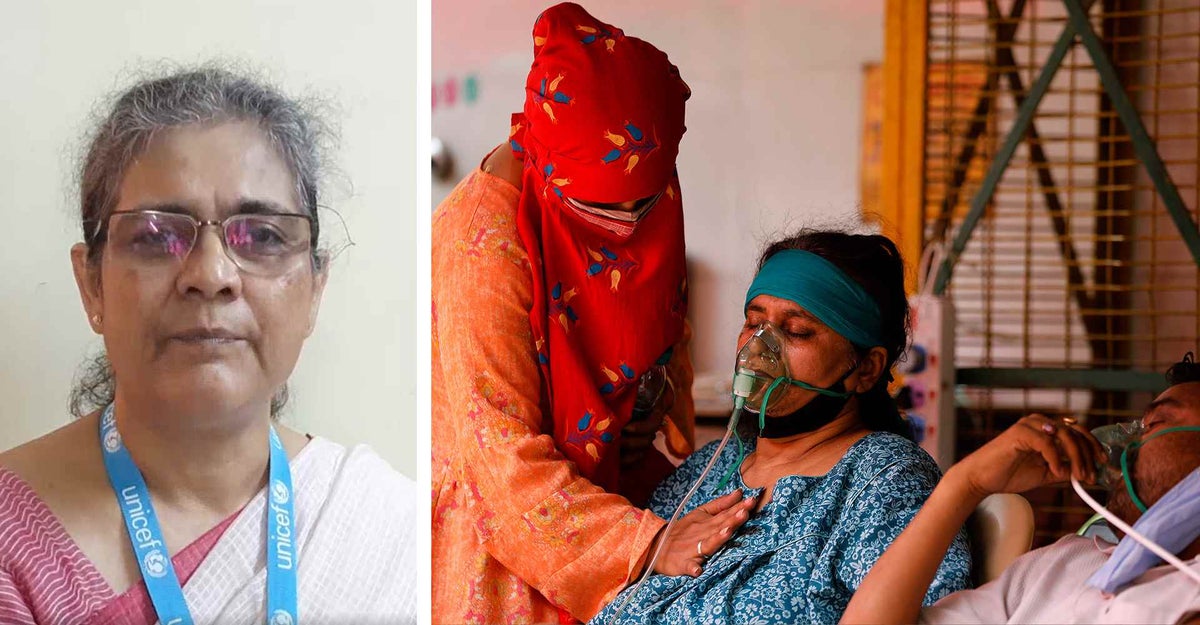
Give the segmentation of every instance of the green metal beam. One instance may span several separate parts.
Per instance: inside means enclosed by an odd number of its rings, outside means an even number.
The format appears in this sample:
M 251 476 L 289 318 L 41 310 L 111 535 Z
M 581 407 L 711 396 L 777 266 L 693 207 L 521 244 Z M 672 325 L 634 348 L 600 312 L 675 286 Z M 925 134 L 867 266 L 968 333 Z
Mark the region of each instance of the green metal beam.
M 1042 70 L 1019 109 L 1014 123 L 989 168 L 979 190 L 972 199 L 970 208 L 938 272 L 934 287 L 934 293 L 939 295 L 944 293 L 950 281 L 954 267 L 982 218 L 998 184 L 1026 133 L 1040 103 L 1067 53 L 1074 44 L 1075 38 L 1074 30 L 1069 24 L 1056 42 Z
M 992 108 L 998 99 L 995 95 L 1000 79 L 994 72 L 988 72 L 983 88 L 977 98 L 970 117 L 971 122 L 963 136 L 965 141 L 956 159 L 951 175 L 951 181 L 947 188 L 929 239 L 942 242 L 950 225 L 972 162 L 987 130 Z M 998 5 L 999 0 L 986 0 L 989 18 L 996 22 L 994 52 L 995 64 L 999 66 L 1016 66 L 1015 61 L 1004 62 L 1001 58 L 1002 53 L 1011 49 L 1020 20 L 1023 16 L 1026 0 L 1015 0 L 1006 20 Z M 920 276 L 921 281 L 928 276 Z
M 1158 153 L 1154 141 L 1149 135 L 1107 55 L 1099 38 L 1092 29 L 1086 10 L 1080 5 L 1078 0 L 1063 0 L 1068 12 L 1070 29 L 1077 33 L 1083 45 L 1087 50 L 1100 77 L 1102 84 L 1131 139 L 1136 154 L 1146 170 L 1196 263 L 1200 267 L 1200 233 L 1177 189 L 1170 179 L 1169 174 Z
M 1200 231 L 1170 178 L 1153 142 L 1140 119 L 1088 18 L 1086 6 L 1078 0 L 1062 0 L 1069 14 L 1067 24 L 1051 52 L 1044 67 L 1018 111 L 1016 118 L 972 202 L 969 210 L 938 272 L 934 286 L 934 293 L 942 294 L 948 286 L 955 266 L 983 216 L 987 206 L 1017 147 L 1026 133 L 1040 103 L 1063 59 L 1078 37 L 1088 51 L 1113 106 L 1130 136 L 1135 152 L 1145 168 L 1195 262 L 1200 268 Z
M 1033 388 L 1078 389 L 1159 393 L 1167 387 L 1164 375 L 1158 372 L 1135 370 L 1099 369 L 1012 368 L 958 368 L 956 372 L 955 384 L 986 388 Z

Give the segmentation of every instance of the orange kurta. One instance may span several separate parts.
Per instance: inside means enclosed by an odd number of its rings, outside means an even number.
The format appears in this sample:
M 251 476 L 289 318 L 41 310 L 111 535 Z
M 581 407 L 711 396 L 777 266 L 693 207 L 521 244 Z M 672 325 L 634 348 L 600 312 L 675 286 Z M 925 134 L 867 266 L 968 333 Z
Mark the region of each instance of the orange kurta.
M 529 260 L 518 237 L 515 220 L 519 191 L 509 182 L 477 170 L 460 183 L 434 214 L 432 233 L 432 616 L 436 623 L 558 622 L 558 606 L 580 619 L 588 619 L 615 596 L 643 566 L 644 553 L 665 521 L 584 480 L 555 447 L 543 415 L 546 387 L 539 370 L 528 316 L 533 303 Z M 690 395 L 692 374 L 687 351 L 688 329 L 669 366 L 676 388 L 676 401 L 666 429 L 669 449 L 681 456 L 691 452 L 693 409 Z

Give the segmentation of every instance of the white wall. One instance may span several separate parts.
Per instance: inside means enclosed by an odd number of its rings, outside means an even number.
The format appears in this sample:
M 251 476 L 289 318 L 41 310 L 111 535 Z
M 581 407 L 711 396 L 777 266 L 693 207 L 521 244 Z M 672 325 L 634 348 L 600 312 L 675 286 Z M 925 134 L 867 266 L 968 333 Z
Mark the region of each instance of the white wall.
M 95 101 L 128 83 L 129 73 L 166 59 L 194 63 L 214 57 L 248 60 L 291 93 L 311 92 L 334 100 L 343 137 L 336 164 L 354 186 L 334 190 L 330 202 L 345 216 L 356 245 L 335 261 L 316 332 L 306 345 L 294 378 L 290 423 L 346 444 L 368 442 L 399 470 L 417 476 L 415 395 L 417 330 L 415 165 L 416 8 L 410 3 L 385 0 L 195 1 L 110 0 L 103 2 L 5 2 L 0 27 L 0 219 L 0 406 L 0 450 L 11 447 L 67 423 L 67 399 L 73 374 L 86 355 L 102 347 L 84 319 L 70 268 L 67 249 L 79 239 L 72 184 L 74 158 Z
M 595 16 L 664 49 L 693 89 L 679 163 L 684 198 L 688 252 L 691 261 L 692 317 L 697 332 L 692 354 L 698 375 L 727 381 L 745 291 L 761 246 L 785 229 L 834 222 L 858 223 L 858 169 L 861 116 L 861 65 L 883 59 L 883 0 L 655 0 L 581 0 Z M 522 106 L 524 78 L 532 59 L 531 26 L 538 13 L 552 4 L 552 0 L 479 3 L 472 0 L 433 0 L 433 78 L 435 89 L 449 79 L 479 75 L 479 101 L 434 108 L 432 130 L 458 158 L 457 178 L 463 176 L 489 149 L 505 139 L 509 115 Z M 434 205 L 448 193 L 453 183 L 434 183 Z

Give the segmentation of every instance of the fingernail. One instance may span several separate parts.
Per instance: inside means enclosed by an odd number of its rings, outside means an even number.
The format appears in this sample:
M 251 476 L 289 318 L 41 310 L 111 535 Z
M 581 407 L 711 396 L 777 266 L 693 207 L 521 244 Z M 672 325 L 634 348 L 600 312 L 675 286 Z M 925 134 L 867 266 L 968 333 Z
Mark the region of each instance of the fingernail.
M 1053 424 L 1049 423 L 1045 423 L 1041 426 L 1043 431 L 1049 434 L 1053 434 L 1056 432 L 1056 428 Z

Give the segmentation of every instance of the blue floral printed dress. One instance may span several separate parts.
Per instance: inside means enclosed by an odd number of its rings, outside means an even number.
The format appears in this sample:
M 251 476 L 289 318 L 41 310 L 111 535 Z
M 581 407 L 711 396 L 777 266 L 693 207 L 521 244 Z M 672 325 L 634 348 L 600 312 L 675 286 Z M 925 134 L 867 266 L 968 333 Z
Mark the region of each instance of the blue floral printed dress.
M 816 477 L 793 475 L 778 479 L 771 500 L 720 550 L 712 556 L 699 577 L 651 575 L 615 622 L 616 611 L 634 589 L 628 588 L 591 620 L 594 624 L 663 622 L 668 623 L 837 623 L 854 592 L 876 560 L 912 519 L 940 478 L 940 471 L 929 455 L 913 443 L 895 434 L 874 432 L 856 442 L 827 475 Z M 653 494 L 649 505 L 657 515 L 668 519 L 714 453 L 718 443 L 713 442 L 688 458 Z M 924 600 L 925 606 L 970 584 L 971 558 L 965 533 L 959 531 Z M 727 469 L 737 461 L 736 441 L 731 441 L 683 513 L 739 487 L 748 493 L 762 493 L 745 485 L 738 471 L 724 488 L 716 488 Z

